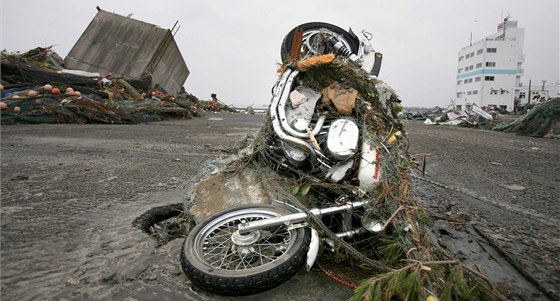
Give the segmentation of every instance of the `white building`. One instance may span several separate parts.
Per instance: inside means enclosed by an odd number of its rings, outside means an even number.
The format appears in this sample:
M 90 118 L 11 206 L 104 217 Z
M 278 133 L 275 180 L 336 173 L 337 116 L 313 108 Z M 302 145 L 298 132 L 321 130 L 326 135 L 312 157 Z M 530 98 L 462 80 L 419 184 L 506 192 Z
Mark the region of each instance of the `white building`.
M 535 81 L 534 80 L 524 84 L 520 87 L 520 91 L 517 99 L 520 107 L 524 106 L 526 104 L 537 104 L 544 101 L 549 99 L 554 98 L 560 97 L 560 81 L 553 82 L 545 80 Z
M 522 67 L 524 60 L 523 50 L 524 36 L 524 28 L 517 28 L 517 21 L 511 21 L 506 18 L 498 27 L 497 32 L 483 39 L 461 49 L 458 54 L 456 97 L 455 104 L 458 110 L 470 110 L 473 104 L 483 107 L 494 108 L 498 107 L 510 111 L 514 110 L 514 102 L 518 97 L 522 86 L 521 77 L 524 71 Z

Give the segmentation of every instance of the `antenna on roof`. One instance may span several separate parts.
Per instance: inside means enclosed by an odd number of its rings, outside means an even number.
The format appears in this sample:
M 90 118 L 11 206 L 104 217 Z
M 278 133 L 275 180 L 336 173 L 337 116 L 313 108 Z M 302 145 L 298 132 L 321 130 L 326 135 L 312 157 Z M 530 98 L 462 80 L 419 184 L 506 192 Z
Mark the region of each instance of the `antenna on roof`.
M 170 31 L 171 31 L 173 36 L 175 36 L 175 35 L 178 31 L 180 27 L 179 25 L 173 34 L 173 31 L 177 25 L 178 24 L 178 20 L 177 20 Z
M 179 25 L 173 34 L 174 37 L 180 28 L 180 25 Z

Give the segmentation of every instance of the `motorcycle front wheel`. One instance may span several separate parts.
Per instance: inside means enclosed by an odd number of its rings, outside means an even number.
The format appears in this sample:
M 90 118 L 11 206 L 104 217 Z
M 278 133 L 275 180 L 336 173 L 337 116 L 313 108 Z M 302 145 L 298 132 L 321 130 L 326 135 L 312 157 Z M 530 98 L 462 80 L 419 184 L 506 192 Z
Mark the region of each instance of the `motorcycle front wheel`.
M 208 218 L 191 230 L 183 245 L 181 253 L 181 263 L 183 271 L 193 284 L 205 290 L 222 295 L 246 295 L 258 293 L 272 288 L 286 281 L 298 272 L 305 263 L 311 237 L 310 230 L 304 227 L 292 229 L 286 225 L 274 226 L 241 234 L 237 230 L 237 225 L 243 222 L 270 218 L 291 213 L 285 209 L 270 205 L 248 205 L 224 210 Z

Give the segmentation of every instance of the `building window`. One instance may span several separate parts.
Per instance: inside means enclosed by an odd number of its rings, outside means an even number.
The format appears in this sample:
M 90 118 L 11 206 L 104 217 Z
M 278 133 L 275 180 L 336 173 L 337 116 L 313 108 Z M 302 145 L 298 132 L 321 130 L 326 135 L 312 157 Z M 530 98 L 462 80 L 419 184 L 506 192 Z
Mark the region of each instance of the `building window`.
M 497 52 L 497 48 L 487 48 L 487 53 L 496 53 Z
M 458 74 L 459 73 L 463 72 L 463 68 L 459 68 L 458 70 Z
M 477 77 L 475 77 L 475 82 L 477 82 L 481 81 L 481 77 L 479 76 Z
M 461 98 L 462 96 L 462 92 L 457 92 L 457 98 Z
M 505 105 L 500 105 L 499 107 L 504 110 L 507 110 L 507 106 Z
M 485 81 L 494 81 L 494 76 L 485 76 Z
M 477 63 L 476 66 L 477 70 L 479 68 L 481 68 L 482 64 L 483 63 Z
M 462 109 L 462 105 L 456 105 L 456 110 L 460 110 L 459 111 Z
M 495 67 L 496 65 L 496 63 L 494 62 L 486 62 L 486 67 Z
M 470 55 L 470 57 L 473 57 L 474 56 L 474 52 L 471 52 Z
M 473 81 L 473 80 L 471 77 L 469 80 L 468 78 L 468 83 L 472 83 Z
M 472 105 L 465 105 L 465 110 L 470 111 L 472 109 Z
M 471 95 L 472 93 L 473 92 L 469 91 L 468 90 L 467 95 Z
M 519 95 L 519 99 L 524 99 L 526 95 L 525 92 L 520 92 Z
M 460 79 L 458 82 L 457 80 L 457 85 L 460 85 L 462 81 Z
M 477 55 L 479 55 L 483 53 L 483 49 L 479 49 L 478 51 L 477 49 Z
M 472 91 L 472 93 L 473 95 L 477 95 L 478 94 L 478 90 L 476 90 Z
M 459 59 L 459 61 L 462 61 L 464 58 L 464 56 L 460 56 Z

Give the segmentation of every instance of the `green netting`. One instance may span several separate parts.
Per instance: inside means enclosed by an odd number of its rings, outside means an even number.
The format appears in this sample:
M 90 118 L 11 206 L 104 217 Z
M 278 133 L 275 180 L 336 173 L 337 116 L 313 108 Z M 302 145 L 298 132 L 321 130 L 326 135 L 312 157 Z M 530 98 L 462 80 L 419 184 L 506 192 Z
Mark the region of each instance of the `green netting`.
M 539 105 L 532 108 L 527 114 L 511 123 L 506 125 L 493 128 L 496 131 L 511 132 L 523 135 L 538 137 L 542 137 L 552 132 L 560 133 L 560 98 L 556 98 L 547 101 Z

